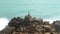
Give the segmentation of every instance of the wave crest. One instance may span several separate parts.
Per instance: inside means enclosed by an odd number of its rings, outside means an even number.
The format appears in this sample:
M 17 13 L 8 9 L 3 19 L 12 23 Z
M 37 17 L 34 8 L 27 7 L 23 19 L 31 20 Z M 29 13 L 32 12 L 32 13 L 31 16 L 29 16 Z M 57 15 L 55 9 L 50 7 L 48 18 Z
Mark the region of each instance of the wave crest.
M 0 18 L 0 31 L 7 26 L 7 25 L 9 21 L 7 18 Z

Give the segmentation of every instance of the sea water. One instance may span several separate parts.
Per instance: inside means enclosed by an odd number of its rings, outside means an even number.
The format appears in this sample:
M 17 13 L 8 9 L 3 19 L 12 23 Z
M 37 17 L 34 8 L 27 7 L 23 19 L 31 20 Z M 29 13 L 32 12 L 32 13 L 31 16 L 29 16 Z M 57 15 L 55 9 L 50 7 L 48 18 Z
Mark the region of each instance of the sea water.
M 30 12 L 30 14 L 35 17 L 45 18 L 43 19 L 48 18 L 46 19 L 50 18 L 54 17 L 52 18 L 59 17 L 60 17 L 60 0 L 0 0 L 0 17 L 4 17 L 11 18 L 15 16 L 22 16 L 22 17 L 26 15 L 28 12 L 29 10 Z

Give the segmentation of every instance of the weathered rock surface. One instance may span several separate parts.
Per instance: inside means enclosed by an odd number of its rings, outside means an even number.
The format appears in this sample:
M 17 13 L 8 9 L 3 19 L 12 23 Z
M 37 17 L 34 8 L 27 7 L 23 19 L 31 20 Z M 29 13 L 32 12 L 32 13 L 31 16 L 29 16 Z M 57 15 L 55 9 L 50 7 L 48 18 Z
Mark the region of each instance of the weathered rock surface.
M 60 34 L 60 20 L 55 20 L 57 21 L 54 21 L 52 25 L 54 26 L 59 33 Z
M 43 19 L 39 18 L 32 18 L 29 13 L 26 17 L 25 15 L 25 18 L 21 18 L 19 17 L 15 18 L 15 16 L 8 24 L 8 26 L 1 31 L 0 34 L 58 34 L 56 30 L 53 26 L 54 25 L 49 24 L 49 22 L 47 21 L 43 22 Z

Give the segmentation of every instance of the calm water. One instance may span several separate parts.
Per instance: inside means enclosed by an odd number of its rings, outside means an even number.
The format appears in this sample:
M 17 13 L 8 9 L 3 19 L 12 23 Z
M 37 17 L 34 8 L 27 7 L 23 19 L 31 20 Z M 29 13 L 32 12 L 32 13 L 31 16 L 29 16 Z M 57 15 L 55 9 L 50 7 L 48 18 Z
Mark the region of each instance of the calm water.
M 0 17 L 13 18 L 11 17 L 17 16 L 21 16 L 21 17 L 25 16 L 28 12 L 29 10 L 31 14 L 31 15 L 35 17 L 38 17 L 46 19 L 51 18 L 60 18 L 60 0 L 0 0 Z

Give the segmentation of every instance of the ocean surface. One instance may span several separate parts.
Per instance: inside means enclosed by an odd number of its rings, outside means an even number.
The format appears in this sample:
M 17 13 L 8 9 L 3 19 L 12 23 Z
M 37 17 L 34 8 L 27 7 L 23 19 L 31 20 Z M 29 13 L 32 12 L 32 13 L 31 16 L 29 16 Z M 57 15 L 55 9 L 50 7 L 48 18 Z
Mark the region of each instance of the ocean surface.
M 29 10 L 30 12 L 30 14 L 35 17 L 38 17 L 46 19 L 50 18 L 54 17 L 52 18 L 59 17 L 60 19 L 60 0 L 0 0 L 0 17 L 12 18 L 13 17 L 18 16 L 22 17 L 26 15 L 26 13 L 27 15 Z
M 44 20 L 49 20 L 51 23 L 53 20 L 60 20 L 60 0 L 0 0 L 0 18 L 1 20 L 0 20 L 0 24 L 6 24 L 2 26 L 0 25 L 0 27 L 2 27 L 1 29 L 4 28 L 4 26 L 6 25 L 7 22 L 12 18 L 14 17 L 18 17 L 19 16 L 19 17 L 23 17 L 28 14 L 28 10 L 30 12 L 31 16 L 33 16 L 33 17 L 37 17 L 37 18 L 43 18 Z M 6 23 L 3 22 L 4 20 Z M 7 19 L 7 20 L 6 19 Z M 5 20 L 6 20 L 6 21 Z M 2 22 L 1 21 L 2 21 Z

